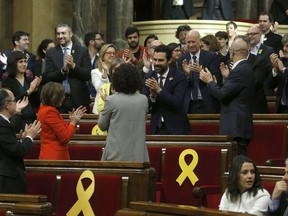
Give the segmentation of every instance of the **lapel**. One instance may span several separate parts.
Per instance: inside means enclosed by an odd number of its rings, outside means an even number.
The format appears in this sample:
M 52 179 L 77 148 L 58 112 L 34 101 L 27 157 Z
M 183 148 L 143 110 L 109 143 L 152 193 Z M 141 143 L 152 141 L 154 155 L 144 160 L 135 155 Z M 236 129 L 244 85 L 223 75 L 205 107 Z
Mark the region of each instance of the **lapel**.
M 174 78 L 174 72 L 175 70 L 171 68 L 170 67 L 166 78 L 165 81 L 163 88 L 164 89 L 170 88 L 168 87 L 170 86 L 172 82 L 171 82 Z
M 58 45 L 57 47 L 56 45 L 55 52 L 55 63 L 56 63 L 58 68 L 62 68 L 63 66 L 63 52 L 60 45 Z

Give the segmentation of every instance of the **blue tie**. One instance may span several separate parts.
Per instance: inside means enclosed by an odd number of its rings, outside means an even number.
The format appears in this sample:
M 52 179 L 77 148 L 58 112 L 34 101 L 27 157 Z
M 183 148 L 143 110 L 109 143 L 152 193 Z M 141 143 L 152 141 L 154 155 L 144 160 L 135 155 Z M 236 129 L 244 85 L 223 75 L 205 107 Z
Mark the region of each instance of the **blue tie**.
M 70 93 L 70 86 L 68 80 L 68 73 L 67 73 L 65 78 L 62 82 L 62 84 L 64 88 L 65 93 Z M 69 48 L 65 48 L 67 47 L 63 48 L 63 67 L 64 65 L 64 64 L 66 57 L 68 53 L 69 52 L 67 52 Z
M 192 94 L 193 100 L 197 100 L 198 98 L 198 92 L 200 79 L 199 77 L 199 73 L 197 72 L 192 71 L 193 75 L 193 81 Z M 194 64 L 197 58 L 195 55 L 193 57 L 192 55 L 193 63 Z

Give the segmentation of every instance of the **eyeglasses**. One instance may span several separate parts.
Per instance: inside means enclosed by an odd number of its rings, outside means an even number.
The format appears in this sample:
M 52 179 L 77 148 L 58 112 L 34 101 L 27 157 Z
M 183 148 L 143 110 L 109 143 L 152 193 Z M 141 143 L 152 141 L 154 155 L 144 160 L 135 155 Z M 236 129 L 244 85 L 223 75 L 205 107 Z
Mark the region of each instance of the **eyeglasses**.
M 116 55 L 116 52 L 110 52 L 112 51 L 108 52 L 105 52 L 105 54 L 112 55 Z
M 17 102 L 15 98 L 12 100 L 12 99 L 7 101 L 8 103 Z
M 245 35 L 250 36 L 254 36 L 258 34 L 261 34 L 259 33 L 256 32 L 252 33 L 248 33 Z

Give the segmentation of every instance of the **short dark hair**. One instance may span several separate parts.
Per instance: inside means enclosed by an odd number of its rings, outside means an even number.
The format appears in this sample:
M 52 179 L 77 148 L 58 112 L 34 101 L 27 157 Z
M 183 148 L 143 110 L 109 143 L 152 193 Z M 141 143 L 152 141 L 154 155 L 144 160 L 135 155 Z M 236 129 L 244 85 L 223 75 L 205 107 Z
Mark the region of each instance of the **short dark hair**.
M 88 47 L 90 40 L 95 40 L 96 35 L 102 35 L 98 32 L 90 32 L 86 34 L 85 34 L 84 38 L 84 42 L 86 46 L 87 47 Z
M 40 98 L 43 105 L 49 105 L 47 106 L 57 107 L 61 101 L 64 97 L 64 88 L 62 84 L 54 82 L 47 82 L 49 83 L 45 84 L 41 92 Z
M 235 22 L 231 21 L 230 21 L 226 23 L 226 27 L 230 26 L 228 25 L 233 25 L 235 30 L 237 28 L 237 24 Z
M 168 46 L 164 45 L 160 45 L 156 47 L 154 51 L 154 53 L 156 53 L 161 52 L 166 53 L 166 58 L 168 62 L 170 60 L 172 56 L 172 52 Z
M 17 62 L 22 59 L 27 59 L 26 55 L 22 52 L 20 51 L 12 51 L 10 55 L 8 56 L 7 63 L 7 68 L 8 76 L 11 77 L 15 77 L 17 73 Z
M 126 28 L 125 34 L 125 38 L 127 39 L 129 35 L 130 35 L 136 32 L 139 38 L 140 33 L 139 35 L 139 31 L 136 27 L 130 26 Z
M 259 17 L 262 16 L 267 15 L 270 22 L 273 23 L 274 23 L 274 19 L 273 15 L 269 12 L 265 11 L 261 11 L 263 12 L 260 12 Z
M 0 111 L 3 111 L 4 110 L 4 106 L 6 102 L 11 98 L 8 97 L 10 97 L 8 93 L 8 90 L 4 88 L 3 88 L 1 89 L 0 90 Z
M 29 36 L 30 34 L 26 32 L 22 31 L 17 31 L 13 34 L 12 39 L 12 41 L 14 48 L 16 45 L 15 41 L 19 41 L 20 40 L 22 36 Z
M 136 70 L 135 66 L 134 66 L 130 64 L 122 64 L 116 69 L 112 76 L 112 81 L 111 85 L 112 85 L 116 92 L 120 92 L 126 94 L 133 94 L 138 90 L 140 90 L 140 77 Z
M 47 49 L 47 48 L 50 43 L 54 43 L 55 42 L 51 39 L 45 39 L 43 40 L 42 40 L 37 49 L 37 53 L 39 56 L 40 57 L 43 59 L 47 56 L 46 55 L 43 51 L 43 49 Z
M 227 32 L 223 31 L 219 31 L 215 33 L 215 37 L 223 38 L 224 39 L 228 39 L 228 35 Z
M 188 31 L 192 30 L 190 26 L 188 25 L 182 25 L 178 26 L 178 27 L 176 31 L 175 36 L 178 40 L 179 38 L 179 36 L 180 32 L 184 31 Z
M 228 178 L 228 185 L 226 193 L 227 198 L 228 198 L 233 202 L 235 202 L 239 197 L 241 195 L 239 187 L 239 174 L 241 170 L 242 165 L 246 162 L 248 163 L 252 163 L 254 168 L 255 174 L 255 179 L 252 188 L 247 192 L 252 193 L 253 193 L 253 196 L 256 196 L 258 192 L 258 189 L 263 189 L 260 174 L 258 170 L 256 165 L 253 160 L 247 157 L 242 155 L 237 155 L 239 156 L 235 156 L 232 162 L 229 173 Z M 230 196 L 229 198 L 228 196 L 228 192 Z
M 180 46 L 180 44 L 178 43 L 172 42 L 173 43 L 169 43 L 167 46 L 171 51 L 172 53 L 173 51 L 173 50 Z
M 210 51 L 215 52 L 219 51 L 220 47 L 218 41 L 214 35 L 208 34 L 210 35 L 207 35 L 201 38 L 201 41 L 203 41 L 203 43 L 209 46 L 210 46 Z
M 147 44 L 148 40 L 154 38 L 156 40 L 158 40 L 158 36 L 153 34 L 151 34 L 147 36 L 144 41 L 144 46 L 147 47 Z

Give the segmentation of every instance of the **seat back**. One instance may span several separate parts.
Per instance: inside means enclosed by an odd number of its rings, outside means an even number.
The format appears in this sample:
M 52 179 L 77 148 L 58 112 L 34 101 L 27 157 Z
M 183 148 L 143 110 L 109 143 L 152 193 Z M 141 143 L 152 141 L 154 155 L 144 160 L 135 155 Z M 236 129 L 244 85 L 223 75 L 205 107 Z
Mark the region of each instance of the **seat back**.
M 197 186 L 202 186 L 215 187 L 220 189 L 219 184 L 220 186 L 221 168 L 221 148 L 193 148 L 193 150 L 197 152 L 198 156 L 198 162 L 195 168 L 191 169 L 194 167 L 188 168 L 188 172 L 190 175 L 193 171 L 199 180 L 193 185 L 189 179 L 190 178 L 185 178 L 181 185 L 176 181 L 183 172 L 178 162 L 180 154 L 187 148 L 183 147 L 170 147 L 166 148 L 164 164 L 162 184 L 161 201 L 162 202 L 178 204 L 200 206 L 201 204 L 201 200 L 195 199 L 192 194 L 193 188 Z M 191 161 L 195 160 L 194 156 L 186 155 L 185 157 L 186 167 L 190 165 Z
M 89 145 L 69 145 L 69 149 L 70 159 L 73 160 L 101 160 L 102 152 L 102 148 L 101 146 Z
M 247 148 L 247 153 L 250 158 L 253 159 L 258 166 L 265 165 L 265 161 L 269 159 L 277 158 L 281 158 L 285 159 L 287 150 L 286 147 L 286 140 L 287 126 L 283 124 L 254 124 L 254 135 L 250 143 Z
M 217 123 L 191 123 L 192 133 L 192 135 L 219 135 L 219 124 Z
M 91 122 L 91 123 L 86 122 L 84 123 L 79 123 L 79 129 L 78 133 L 81 134 L 91 134 L 93 127 L 97 124 L 94 122 L 95 123 Z
M 34 144 L 31 150 L 28 154 L 25 155 L 24 159 L 37 159 L 39 158 L 40 150 L 40 144 Z
M 26 173 L 27 189 L 27 194 L 36 195 L 46 195 L 49 202 L 54 203 L 55 197 L 55 191 L 56 183 L 57 179 L 56 174 L 48 173 L 32 173 L 28 172 Z
M 158 147 L 148 146 L 148 150 L 150 161 L 151 167 L 153 167 L 156 171 L 156 181 L 159 182 L 161 181 L 161 174 L 162 156 L 162 147 Z
M 100 216 L 114 216 L 117 210 L 119 210 L 121 206 L 121 192 L 122 176 L 97 176 L 93 174 L 94 176 L 95 187 L 91 197 L 90 196 L 89 201 L 85 200 L 85 206 L 90 205 L 95 215 Z M 82 174 L 62 174 L 59 187 L 59 195 L 57 215 L 66 215 L 68 211 L 72 208 L 79 198 L 76 189 L 78 181 L 80 181 L 79 184 L 85 189 L 84 193 L 87 193 L 86 189 L 90 187 L 92 183 L 92 178 L 85 178 L 79 179 Z

